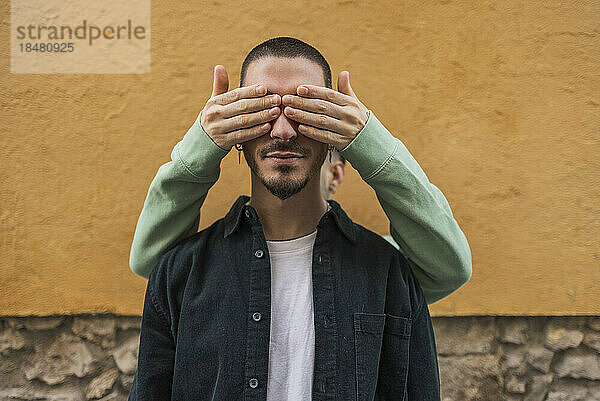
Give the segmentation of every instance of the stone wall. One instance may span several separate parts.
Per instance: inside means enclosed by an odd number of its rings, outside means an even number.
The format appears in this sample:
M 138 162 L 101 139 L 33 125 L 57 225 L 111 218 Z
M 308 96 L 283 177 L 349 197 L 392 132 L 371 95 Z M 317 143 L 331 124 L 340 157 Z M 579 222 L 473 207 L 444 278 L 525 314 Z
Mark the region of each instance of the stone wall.
M 443 397 L 444 401 L 496 400 L 557 401 L 600 400 L 600 317 L 456 317 L 452 318 L 433 318 L 437 344 Z M 131 317 L 108 315 L 79 315 L 44 317 L 0 317 L 0 400 L 51 400 L 56 401 L 93 400 L 111 401 L 126 400 L 136 367 L 137 351 L 139 340 L 140 317 Z
M 456 318 L 434 318 L 434 324 L 444 401 L 490 400 L 563 401 L 600 400 L 600 317 L 460 317 Z

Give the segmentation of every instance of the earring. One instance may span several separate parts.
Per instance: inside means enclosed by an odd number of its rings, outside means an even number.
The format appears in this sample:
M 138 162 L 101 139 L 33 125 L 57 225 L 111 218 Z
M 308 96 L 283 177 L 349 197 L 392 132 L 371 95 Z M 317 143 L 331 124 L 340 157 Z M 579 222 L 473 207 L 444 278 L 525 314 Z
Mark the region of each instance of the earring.
M 331 144 L 328 145 L 329 157 L 329 161 L 331 164 L 332 156 L 332 152 L 334 148 L 335 147 Z
M 238 151 L 238 164 L 241 164 L 241 151 L 243 150 L 243 146 L 241 144 L 237 144 L 236 142 L 235 147 Z

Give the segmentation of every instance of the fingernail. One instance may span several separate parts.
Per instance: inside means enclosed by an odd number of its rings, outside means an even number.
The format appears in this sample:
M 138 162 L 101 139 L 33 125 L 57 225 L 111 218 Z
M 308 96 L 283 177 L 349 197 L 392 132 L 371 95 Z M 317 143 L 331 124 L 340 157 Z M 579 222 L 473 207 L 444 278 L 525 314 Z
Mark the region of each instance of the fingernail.
M 277 116 L 279 113 L 279 108 L 277 107 L 278 108 L 274 108 L 270 110 L 270 114 L 273 116 Z
M 298 93 L 301 95 L 306 95 L 308 93 L 308 89 L 306 87 L 300 86 L 298 89 Z
M 257 90 L 258 93 L 261 94 L 265 93 L 265 89 L 264 86 L 260 85 L 258 85 L 256 90 Z

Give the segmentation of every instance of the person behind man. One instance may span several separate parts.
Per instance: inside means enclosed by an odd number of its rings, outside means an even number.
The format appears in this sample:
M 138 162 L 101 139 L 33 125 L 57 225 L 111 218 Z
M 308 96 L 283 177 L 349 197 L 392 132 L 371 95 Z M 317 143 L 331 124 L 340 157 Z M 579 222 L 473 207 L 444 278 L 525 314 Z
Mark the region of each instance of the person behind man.
M 338 151 L 334 149 L 330 163 L 329 161 L 325 161 L 321 169 L 321 184 L 323 197 L 328 200 L 332 199 L 338 186 L 342 184 L 345 174 L 345 167 L 346 161 L 344 157 L 340 155 Z M 385 239 L 397 249 L 405 256 L 406 256 L 405 252 L 398 245 L 391 235 L 384 235 L 383 238 Z M 459 268 L 456 272 L 457 275 L 466 276 L 465 283 L 470 277 L 470 265 L 465 269 Z M 440 299 L 432 299 L 424 289 L 425 298 L 429 304 Z M 456 289 L 451 289 L 450 292 L 452 292 Z M 459 282 L 459 280 L 454 280 L 454 282 Z
M 384 180 L 376 176 L 367 181 L 375 190 L 384 210 L 390 221 L 390 235 L 382 236 L 406 257 L 423 290 L 428 304 L 433 303 L 453 293 L 470 279 L 472 272 L 471 252 L 467 241 L 454 218 L 448 202 L 440 190 L 430 182 L 416 161 L 399 140 L 391 161 L 399 175 L 388 174 Z M 201 208 L 211 187 L 216 183 L 220 175 L 219 162 L 229 151 L 214 146 L 214 142 L 205 143 L 206 136 L 197 120 L 178 146 L 179 151 L 170 162 L 161 167 L 151 185 L 136 227 L 130 253 L 129 266 L 134 273 L 146 279 L 160 256 L 170 248 L 185 238 L 197 233 Z M 346 159 L 334 148 L 331 161 L 327 157 L 321 168 L 321 182 L 323 199 L 331 199 L 344 179 Z M 214 86 L 220 78 L 228 86 L 228 79 L 224 68 L 220 65 L 215 68 Z M 183 160 L 178 158 L 184 152 L 193 165 L 200 167 L 195 174 L 184 167 Z M 391 136 L 380 123 L 373 127 L 382 131 L 381 135 Z M 366 146 L 359 150 L 376 153 L 377 147 Z M 384 190 L 390 179 L 392 191 Z M 394 192 L 395 187 L 402 189 Z
M 439 400 L 439 379 L 435 343 L 426 299 L 407 259 L 380 236 L 352 221 L 336 201 L 323 199 L 320 172 L 328 150 L 337 149 L 375 190 L 385 212 L 405 215 L 404 225 L 390 229 L 420 231 L 435 226 L 442 231 L 436 254 L 470 266 L 470 252 L 441 192 L 432 185 L 398 139 L 394 138 L 354 94 L 346 71 L 338 76 L 338 92 L 332 90 L 329 65 L 315 48 L 294 38 L 274 38 L 255 47 L 243 62 L 239 88 L 229 92 L 225 70 L 217 67 L 211 97 L 188 133 L 172 150 L 172 161 L 162 166 L 152 183 L 135 234 L 146 232 L 144 212 L 154 211 L 156 216 L 175 216 L 189 208 L 188 215 L 198 213 L 197 205 L 198 185 L 210 186 L 219 176 L 219 163 L 235 143 L 243 143 L 244 157 L 251 171 L 251 198 L 241 194 L 225 216 L 198 233 L 187 236 L 161 256 L 149 273 L 143 312 L 138 365 L 130 395 L 132 399 L 325 399 L 390 399 Z M 409 208 L 399 197 L 416 199 Z M 410 208 L 424 208 L 431 216 Z M 151 219 L 156 228 L 161 217 Z

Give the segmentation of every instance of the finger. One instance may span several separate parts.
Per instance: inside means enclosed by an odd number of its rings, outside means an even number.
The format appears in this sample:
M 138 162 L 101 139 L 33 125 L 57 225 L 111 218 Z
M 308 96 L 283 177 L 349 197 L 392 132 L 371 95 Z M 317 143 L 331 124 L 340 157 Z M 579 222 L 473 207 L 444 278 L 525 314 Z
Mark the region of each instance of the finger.
M 296 109 L 286 106 L 284 109 L 284 114 L 291 119 L 302 124 L 308 125 L 323 129 L 339 133 L 339 134 L 346 135 L 352 131 L 350 125 L 344 121 L 339 120 L 323 114 L 318 114 L 310 112 L 304 110 Z
M 234 139 L 234 143 L 240 143 L 254 139 L 268 133 L 271 127 L 271 123 L 266 123 L 264 124 L 258 125 L 250 127 L 237 130 L 227 133 L 229 135 Z
M 316 113 L 328 115 L 339 120 L 344 119 L 345 113 L 343 107 L 331 102 L 321 99 L 304 98 L 296 95 L 284 95 L 282 98 L 282 104 L 285 106 L 291 106 L 291 107 Z
M 256 98 L 246 99 L 242 99 L 224 106 L 222 106 L 221 117 L 227 118 L 242 114 L 258 111 L 280 105 L 281 97 L 277 94 L 267 96 L 263 96 Z
M 229 87 L 228 79 L 228 75 L 224 66 L 222 65 L 217 65 L 214 69 L 213 91 L 211 97 L 213 97 L 227 92 Z
M 264 85 L 258 84 L 253 85 L 241 87 L 225 93 L 215 96 L 213 100 L 217 104 L 222 105 L 226 105 L 234 102 L 241 99 L 248 98 L 252 98 L 262 96 L 266 94 L 266 89 Z
M 329 88 L 312 85 L 304 84 L 297 87 L 297 94 L 300 96 L 310 98 L 319 98 L 336 104 L 342 106 L 349 105 L 354 103 L 354 99 L 347 95 L 333 90 Z M 302 93 L 302 88 L 306 88 L 306 93 Z
M 230 118 L 227 118 L 215 124 L 219 133 L 233 132 L 234 131 L 250 127 L 268 122 L 278 117 L 281 111 L 279 106 L 273 108 L 252 113 L 238 115 Z
M 338 88 L 338 91 L 344 94 L 352 97 L 356 97 L 356 96 L 350 85 L 349 71 L 342 71 L 338 76 L 338 80 L 337 84 Z
M 337 133 L 327 130 L 320 129 L 316 127 L 300 124 L 298 127 L 299 132 L 309 138 L 321 142 L 331 144 L 335 143 L 335 138 L 340 136 Z

